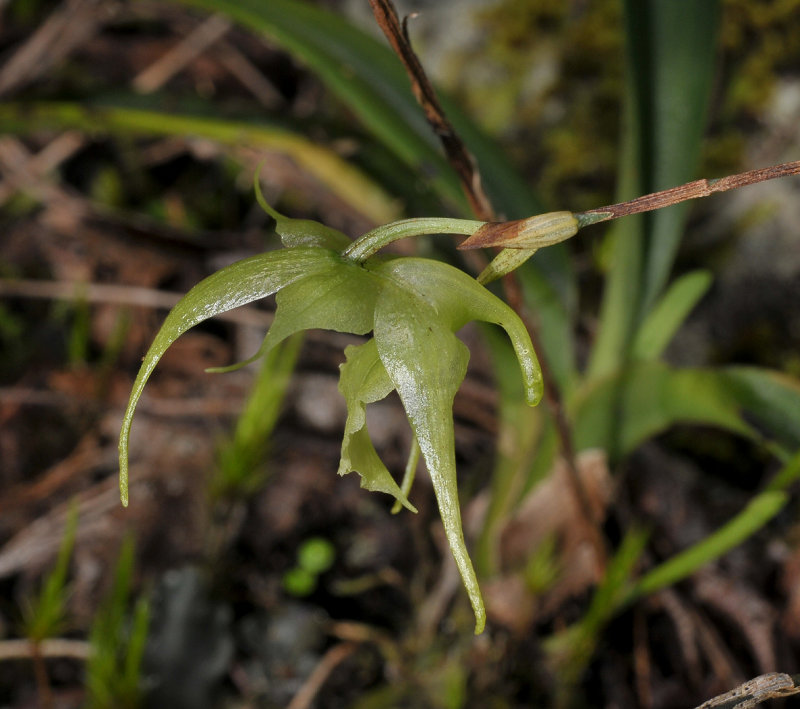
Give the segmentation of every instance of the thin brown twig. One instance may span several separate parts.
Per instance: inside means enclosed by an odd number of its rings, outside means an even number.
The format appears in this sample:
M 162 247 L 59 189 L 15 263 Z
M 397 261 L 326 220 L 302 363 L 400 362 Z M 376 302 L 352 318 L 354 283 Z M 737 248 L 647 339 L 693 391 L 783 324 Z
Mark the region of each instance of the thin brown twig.
M 49 677 L 41 651 L 41 641 L 30 641 L 31 658 L 33 666 L 35 679 L 40 706 L 44 709 L 51 709 L 54 705 L 54 699 Z
M 85 45 L 98 31 L 104 22 L 108 22 L 122 5 L 110 0 L 76 0 L 61 3 L 23 44 L 15 50 L 11 56 L 6 59 L 0 68 L 0 96 L 18 89 L 42 76 L 74 51 Z
M 304 684 L 292 700 L 286 709 L 308 709 L 313 703 L 314 699 L 333 670 L 357 649 L 357 645 L 348 642 L 344 642 L 329 649 L 322 658 Z
M 91 651 L 89 643 L 83 640 L 56 638 L 49 638 L 38 642 L 38 652 L 41 658 L 67 658 L 81 660 L 87 660 Z M 34 654 L 32 643 L 27 639 L 8 639 L 0 641 L 0 661 L 32 658 Z
M 447 158 L 456 171 L 476 217 L 484 221 L 494 221 L 495 212 L 481 185 L 480 173 L 473 158 L 445 115 L 434 89 L 409 40 L 406 20 L 401 24 L 391 0 L 369 0 L 377 22 L 406 69 L 415 96 L 422 107 L 429 123 L 442 142 Z M 562 451 L 569 473 L 568 478 L 594 547 L 599 564 L 604 565 L 606 554 L 602 534 L 579 475 L 570 428 L 564 409 L 560 392 L 551 371 L 532 321 L 524 305 L 521 287 L 515 273 L 511 272 L 504 277 L 503 282 L 509 305 L 519 315 L 530 334 L 538 356 L 544 382 L 545 399 L 553 416 Z
M 30 190 L 43 201 L 57 200 L 74 201 L 72 196 L 60 187 L 50 184 L 43 178 L 84 146 L 86 142 L 85 136 L 75 131 L 68 131 L 61 134 L 50 142 L 35 155 L 28 150 L 20 140 L 11 136 L 0 139 L 0 205 L 4 203 L 20 190 Z
M 216 44 L 216 55 L 229 72 L 267 109 L 272 110 L 286 102 L 276 87 L 255 65 L 250 59 L 231 42 L 224 39 Z
M 715 707 L 722 709 L 750 709 L 765 701 L 794 695 L 800 693 L 800 676 L 783 673 L 773 672 L 758 676 L 723 694 L 717 696 L 700 705 L 695 709 L 711 709 Z
M 136 90 L 142 93 L 150 93 L 159 89 L 176 74 L 208 48 L 222 38 L 230 30 L 232 25 L 231 21 L 220 15 L 212 15 L 198 26 L 175 46 L 137 75 L 133 80 L 133 85 Z
M 435 91 L 409 41 L 407 29 L 407 17 L 400 23 L 396 10 L 390 0 L 369 0 L 377 22 L 404 66 L 411 82 L 412 91 L 423 109 L 429 123 L 440 139 L 449 162 L 457 173 L 472 210 L 478 219 L 491 222 L 495 216 L 489 200 L 482 187 L 480 175 L 473 158 L 442 109 Z
M 589 210 L 576 215 L 579 219 L 584 215 L 598 215 L 598 219 L 592 219 L 592 223 L 596 223 L 671 206 L 692 199 L 705 197 L 718 193 L 778 178 L 800 174 L 800 160 L 747 171 L 737 174 L 715 179 L 702 179 L 646 195 L 624 202 Z
M 63 300 L 136 307 L 172 309 L 185 294 L 142 287 L 72 281 L 52 281 L 32 279 L 0 279 L 0 297 L 12 297 Z M 238 324 L 256 327 L 268 327 L 273 319 L 272 313 L 245 306 L 217 315 L 219 319 Z

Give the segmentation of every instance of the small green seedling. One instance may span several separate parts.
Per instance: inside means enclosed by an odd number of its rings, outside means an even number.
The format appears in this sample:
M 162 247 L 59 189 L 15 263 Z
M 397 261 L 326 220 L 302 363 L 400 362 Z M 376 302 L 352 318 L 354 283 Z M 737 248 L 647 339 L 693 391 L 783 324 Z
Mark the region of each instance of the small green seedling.
M 283 579 L 283 585 L 287 592 L 294 596 L 300 597 L 310 595 L 316 589 L 319 576 L 331 567 L 335 559 L 335 548 L 328 540 L 318 537 L 314 537 L 305 541 L 298 551 L 297 565 L 285 573 Z
M 149 604 L 145 598 L 140 598 L 132 610 L 128 609 L 135 560 L 133 539 L 128 538 L 122 546 L 116 566 L 113 583 L 109 593 L 95 615 L 89 637 L 92 650 L 86 666 L 87 709 L 102 709 L 113 706 L 119 709 L 134 709 L 140 705 L 143 691 L 142 666 L 149 625 Z
M 39 643 L 48 638 L 57 636 L 65 629 L 67 622 L 67 604 L 70 592 L 67 582 L 70 561 L 76 538 L 78 523 L 78 510 L 76 504 L 69 511 L 55 566 L 46 578 L 38 595 L 31 603 L 26 603 L 23 609 L 23 631 L 26 637 L 34 643 Z

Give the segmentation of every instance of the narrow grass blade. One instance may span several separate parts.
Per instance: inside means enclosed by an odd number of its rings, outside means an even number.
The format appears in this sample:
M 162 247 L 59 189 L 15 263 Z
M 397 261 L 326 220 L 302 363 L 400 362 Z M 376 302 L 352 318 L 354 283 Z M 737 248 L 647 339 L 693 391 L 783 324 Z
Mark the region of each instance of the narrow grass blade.
M 603 629 L 628 597 L 635 568 L 647 541 L 647 534 L 641 530 L 632 530 L 627 533 L 608 565 L 605 576 L 596 589 L 587 612 L 579 621 L 545 640 L 544 647 L 550 661 L 554 666 L 559 679 L 557 706 L 568 706 L 571 692 L 580 679 L 593 655 Z
M 266 477 L 264 461 L 273 432 L 278 420 L 289 384 L 303 341 L 303 333 L 298 333 L 282 342 L 267 353 L 250 390 L 242 412 L 236 423 L 232 437 L 220 446 L 217 456 L 218 462 L 214 475 L 209 482 L 209 491 L 212 499 L 229 498 L 248 498 L 264 484 Z
M 411 92 L 404 70 L 387 46 L 351 25 L 339 15 L 298 0 L 180 0 L 185 3 L 227 15 L 244 26 L 268 36 L 310 67 L 339 98 L 357 115 L 364 125 L 411 167 L 416 175 L 433 172 L 435 189 L 448 201 L 465 208 L 465 201 L 457 177 L 438 150 L 438 140 L 429 127 Z
M 780 491 L 769 491 L 760 494 L 753 498 L 745 509 L 721 528 L 698 543 L 665 562 L 643 576 L 636 584 L 631 592 L 630 601 L 676 583 L 692 574 L 704 565 L 720 557 L 740 544 L 761 528 L 784 507 L 789 498 L 787 493 Z
M 692 574 L 704 565 L 717 559 L 742 543 L 775 517 L 790 499 L 785 489 L 800 479 L 800 452 L 796 452 L 786 463 L 773 479 L 765 491 L 755 496 L 742 511 L 715 532 L 694 545 L 657 566 L 642 577 L 631 590 L 627 600 L 631 602 L 638 598 L 678 582 Z
M 625 6 L 633 41 L 631 48 L 634 55 L 631 65 L 636 75 L 638 101 L 644 120 L 642 164 L 648 181 L 643 192 L 650 192 L 678 185 L 694 178 L 699 162 L 701 144 L 705 130 L 707 109 L 717 62 L 717 37 L 720 13 L 718 0 L 627 0 Z M 640 315 L 647 313 L 667 283 L 683 231 L 689 203 L 657 211 L 651 214 L 643 276 L 643 298 Z
M 66 607 L 68 595 L 67 579 L 78 526 L 78 505 L 73 503 L 69 511 L 54 568 L 47 576 L 37 597 L 24 609 L 23 618 L 24 631 L 29 640 L 36 643 L 58 634 L 63 630 L 66 620 Z
M 287 129 L 266 123 L 229 120 L 220 118 L 140 109 L 117 105 L 85 105 L 61 102 L 37 102 L 25 104 L 7 103 L 0 106 L 0 130 L 22 134 L 49 128 L 76 128 L 90 134 L 111 133 L 126 135 L 173 135 L 205 138 L 227 145 L 269 149 L 289 155 L 299 165 L 317 178 L 347 203 L 376 223 L 392 222 L 399 216 L 397 202 L 364 173 L 329 149 Z
M 696 170 L 715 64 L 718 0 L 699 3 L 689 0 L 627 0 L 624 4 L 628 71 L 623 124 L 623 146 L 618 196 L 620 201 L 691 180 Z M 641 319 L 649 312 L 668 280 L 685 222 L 687 205 L 679 205 L 645 216 L 627 218 L 612 230 L 609 273 L 601 311 L 600 331 L 590 365 L 590 374 L 595 377 L 607 375 L 618 369 L 627 358 L 634 333 Z
M 711 273 L 707 271 L 693 271 L 675 281 L 649 313 L 638 330 L 632 346 L 632 355 L 638 359 L 655 359 L 662 354 L 688 315 L 708 290 L 712 281 Z

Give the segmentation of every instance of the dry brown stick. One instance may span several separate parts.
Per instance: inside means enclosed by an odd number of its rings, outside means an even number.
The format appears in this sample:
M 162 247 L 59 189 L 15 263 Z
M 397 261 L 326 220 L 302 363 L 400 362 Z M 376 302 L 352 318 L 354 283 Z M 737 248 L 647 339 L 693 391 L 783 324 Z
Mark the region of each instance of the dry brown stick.
M 53 170 L 83 147 L 86 142 L 85 136 L 75 131 L 69 131 L 59 135 L 33 156 L 19 139 L 10 136 L 0 139 L 0 195 L 0 206 L 20 190 L 32 190 L 42 201 L 49 201 L 53 199 L 72 199 L 62 188 L 48 183 L 42 179 L 45 174 Z
M 695 709 L 750 709 L 765 701 L 790 696 L 800 693 L 800 686 L 797 682 L 800 676 L 774 672 L 758 676 L 723 694 L 717 696 L 700 705 Z
M 136 90 L 142 93 L 150 93 L 162 87 L 165 83 L 205 50 L 224 36 L 231 29 L 231 21 L 220 15 L 213 15 L 203 22 L 178 44 L 141 72 L 133 80 L 133 85 Z
M 54 706 L 54 697 L 47 669 L 40 649 L 41 641 L 30 641 L 31 657 L 39 702 L 42 709 L 52 709 Z
M 87 660 L 90 654 L 90 646 L 88 642 L 82 640 L 55 638 L 51 638 L 40 641 L 38 651 L 40 656 L 44 658 L 68 658 L 80 660 Z M 0 661 L 33 657 L 33 650 L 31 641 L 26 639 L 7 639 L 0 641 Z
M 800 174 L 800 160 L 762 168 L 754 169 L 741 173 L 716 179 L 701 179 L 675 187 L 642 196 L 625 202 L 588 210 L 576 216 L 589 215 L 597 215 L 598 219 L 592 219 L 592 223 L 596 223 L 671 206 L 687 200 L 703 197 L 773 179 Z
M 217 43 L 216 54 L 221 62 L 256 99 L 266 108 L 272 110 L 286 102 L 278 90 L 253 63 L 248 57 L 229 41 L 223 40 Z
M 457 173 L 472 210 L 478 219 L 485 221 L 493 221 L 494 215 L 490 202 L 483 189 L 479 173 L 474 160 L 443 111 L 435 91 L 410 43 L 407 32 L 407 17 L 401 25 L 396 11 L 390 0 L 369 0 L 377 22 L 405 67 L 411 83 L 412 91 L 425 112 L 426 118 L 441 141 L 449 162 Z
M 651 709 L 653 705 L 653 693 L 651 688 L 652 676 L 651 658 L 648 643 L 648 635 L 647 622 L 642 608 L 638 607 L 634 611 L 633 640 L 634 645 L 633 656 L 634 684 L 641 709 Z
M 312 705 L 316 696 L 333 670 L 356 650 L 357 644 L 346 642 L 333 647 L 328 650 L 314 669 L 304 685 L 293 698 L 287 709 L 309 709 Z
M 63 300 L 81 300 L 89 303 L 108 304 L 149 308 L 171 309 L 185 294 L 141 287 L 71 281 L 53 281 L 30 279 L 0 279 L 0 297 L 14 297 Z M 220 319 L 238 324 L 256 327 L 268 327 L 273 319 L 273 314 L 246 306 L 215 316 Z
M 84 45 L 98 30 L 103 22 L 108 21 L 121 5 L 105 0 L 74 0 L 70 2 L 63 2 L 7 60 L 0 69 L 0 96 L 22 86 L 45 74 L 52 67 L 76 49 Z
M 464 191 L 477 218 L 486 221 L 494 221 L 495 213 L 489 200 L 482 188 L 479 172 L 473 158 L 445 115 L 436 95 L 435 91 L 409 41 L 406 22 L 401 25 L 391 0 L 369 0 L 377 22 L 404 66 L 409 76 L 414 94 L 424 111 L 429 123 L 442 142 L 447 158 L 458 174 Z M 595 549 L 599 563 L 603 564 L 606 556 L 603 538 L 578 472 L 570 427 L 566 417 L 561 396 L 524 303 L 521 287 L 515 273 L 505 275 L 503 281 L 509 304 L 521 318 L 530 335 L 538 356 L 544 382 L 545 399 L 553 416 L 562 451 L 569 473 L 568 477 Z

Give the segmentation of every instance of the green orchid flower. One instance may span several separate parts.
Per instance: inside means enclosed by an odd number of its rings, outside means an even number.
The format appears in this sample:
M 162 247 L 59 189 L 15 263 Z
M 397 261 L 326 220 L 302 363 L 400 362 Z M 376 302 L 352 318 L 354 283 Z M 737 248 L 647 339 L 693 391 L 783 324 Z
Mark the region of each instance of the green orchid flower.
M 507 332 L 522 370 L 527 402 L 534 406 L 542 396 L 541 371 L 527 330 L 512 309 L 464 272 L 444 263 L 418 258 L 394 258 L 375 255 L 376 250 L 393 239 L 423 233 L 473 234 L 485 224 L 473 221 L 441 219 L 407 220 L 376 229 L 352 243 L 344 234 L 316 222 L 286 218 L 264 203 L 257 190 L 258 199 L 276 222 L 284 247 L 236 262 L 200 282 L 172 309 L 145 356 L 132 390 L 120 433 L 120 488 L 123 505 L 128 505 L 128 445 L 133 414 L 145 384 L 168 347 L 184 332 L 212 316 L 276 293 L 276 317 L 256 357 L 296 332 L 314 327 L 359 335 L 373 334 L 364 344 L 347 347 L 338 385 L 348 407 L 338 474 L 357 472 L 364 488 L 389 494 L 409 510 L 416 511 L 375 451 L 366 426 L 366 405 L 384 399 L 393 389 L 398 393 L 431 478 L 448 541 L 476 616 L 476 634 L 485 628 L 485 612 L 477 579 L 464 541 L 458 498 L 452 408 L 453 398 L 465 375 L 470 352 L 454 333 L 471 319 L 497 324 Z

